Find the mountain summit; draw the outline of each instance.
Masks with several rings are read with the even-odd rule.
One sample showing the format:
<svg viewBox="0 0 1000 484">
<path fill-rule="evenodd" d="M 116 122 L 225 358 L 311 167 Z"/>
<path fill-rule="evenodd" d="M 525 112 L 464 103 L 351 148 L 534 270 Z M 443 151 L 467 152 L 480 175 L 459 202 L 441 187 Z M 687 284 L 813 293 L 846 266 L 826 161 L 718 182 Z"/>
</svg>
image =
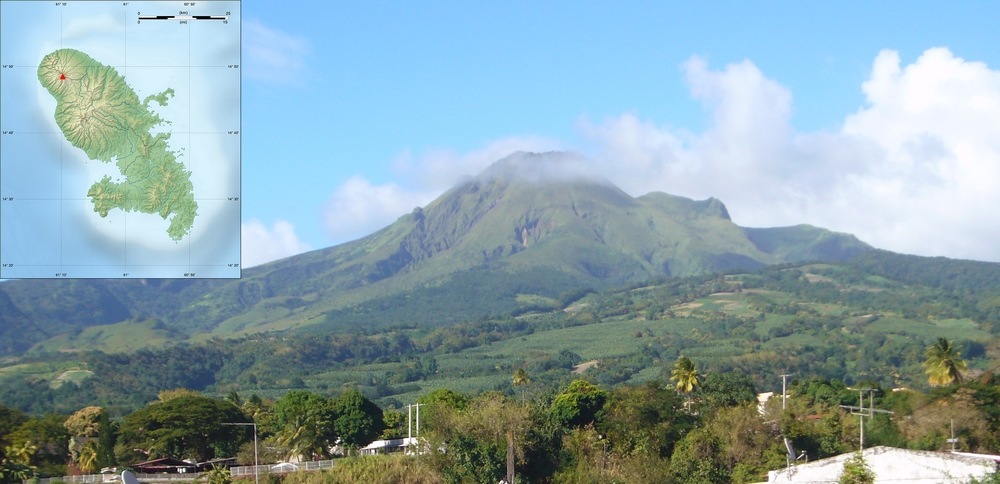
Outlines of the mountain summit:
<svg viewBox="0 0 1000 484">
<path fill-rule="evenodd" d="M 541 305 L 557 306 L 569 295 L 658 278 L 737 269 L 752 269 L 772 264 L 813 260 L 841 260 L 872 248 L 853 237 L 805 225 L 780 228 L 742 228 L 733 223 L 724 204 L 715 198 L 699 201 L 657 192 L 634 198 L 597 175 L 579 154 L 559 153 L 514 153 L 388 226 L 364 238 L 245 270 L 241 280 L 148 280 L 9 281 L 0 287 L 0 355 L 23 351 L 44 340 L 60 348 L 71 344 L 66 334 L 80 333 L 90 326 L 127 325 L 172 340 L 205 332 L 220 336 L 279 330 L 330 331 L 362 325 L 440 325 L 490 314 L 501 314 Z"/>
</svg>

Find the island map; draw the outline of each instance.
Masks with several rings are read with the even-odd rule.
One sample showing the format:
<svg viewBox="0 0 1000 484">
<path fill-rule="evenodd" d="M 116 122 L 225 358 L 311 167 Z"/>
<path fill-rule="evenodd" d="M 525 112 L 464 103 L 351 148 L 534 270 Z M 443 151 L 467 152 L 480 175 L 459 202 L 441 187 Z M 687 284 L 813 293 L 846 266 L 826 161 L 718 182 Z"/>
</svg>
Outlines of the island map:
<svg viewBox="0 0 1000 484">
<path fill-rule="evenodd" d="M 186 278 L 239 278 L 242 274 L 242 17 L 240 0 L 177 1 L 173 0 L 71 0 L 51 2 L 32 0 L 0 0 L 0 279 L 72 278 L 159 279 Z"/>
<path fill-rule="evenodd" d="M 151 101 L 165 106 L 175 91 L 169 88 L 159 94 L 147 96 L 141 103 L 135 92 L 114 68 L 101 64 L 85 53 L 72 49 L 60 49 L 45 56 L 38 69 L 38 80 L 56 100 L 55 120 L 67 140 L 74 146 L 84 151 L 90 159 L 115 164 L 125 180 L 117 183 L 107 175 L 92 185 L 87 193 L 93 204 L 94 211 L 104 218 L 113 209 L 157 214 L 170 222 L 167 233 L 172 240 L 179 240 L 189 233 L 197 215 L 198 204 L 195 200 L 190 174 L 167 146 L 170 132 L 151 133 L 150 129 L 166 122 L 148 108 Z"/>
</svg>

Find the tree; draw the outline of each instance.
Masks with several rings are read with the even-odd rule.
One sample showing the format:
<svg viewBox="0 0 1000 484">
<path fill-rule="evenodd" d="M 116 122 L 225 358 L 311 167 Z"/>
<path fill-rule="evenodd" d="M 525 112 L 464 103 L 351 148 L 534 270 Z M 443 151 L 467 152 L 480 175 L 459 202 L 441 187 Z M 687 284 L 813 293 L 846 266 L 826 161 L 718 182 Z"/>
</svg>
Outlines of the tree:
<svg viewBox="0 0 1000 484">
<path fill-rule="evenodd" d="M 701 384 L 701 377 L 698 373 L 694 364 L 688 357 L 681 357 L 675 363 L 671 373 L 670 380 L 674 382 L 678 391 L 689 394 Z"/>
<path fill-rule="evenodd" d="M 115 459 L 114 450 L 116 439 L 116 429 L 112 424 L 107 411 L 103 410 L 100 415 L 98 424 L 98 436 L 97 459 L 96 464 L 98 468 L 111 467 L 115 466 Z"/>
<path fill-rule="evenodd" d="M 527 434 L 532 425 L 529 408 L 519 404 L 499 392 L 486 392 L 460 408 L 439 403 L 431 407 L 435 410 L 435 419 L 426 428 L 430 449 L 445 449 L 444 452 L 433 454 L 433 460 L 437 462 L 448 482 L 460 482 L 495 483 L 506 475 L 505 470 L 516 463 L 524 463 L 526 458 Z"/>
<path fill-rule="evenodd" d="M 512 383 L 515 388 L 523 386 L 532 383 L 526 371 L 522 368 L 518 368 L 514 373 L 512 377 Z M 525 402 L 524 393 L 524 389 L 522 387 L 521 391 L 522 401 L 522 406 Z"/>
<path fill-rule="evenodd" d="M 68 444 L 70 436 L 63 425 L 66 419 L 65 415 L 50 414 L 39 418 L 31 418 L 26 421 L 6 438 L 18 449 L 19 458 L 26 458 L 25 449 L 32 448 L 30 459 L 26 464 L 37 468 L 37 472 L 43 476 L 63 476 L 66 472 L 67 456 L 70 454 Z M 7 453 L 8 459 L 12 455 Z"/>
<path fill-rule="evenodd" d="M 593 422 L 597 419 L 598 412 L 602 410 L 607 399 L 607 393 L 598 387 L 584 380 L 573 380 L 561 393 L 555 396 L 550 408 L 551 414 L 564 426 L 579 427 Z"/>
<path fill-rule="evenodd" d="M 731 371 L 722 373 L 711 373 L 707 375 L 701 385 L 699 392 L 702 398 L 709 408 L 733 407 L 755 402 L 757 393 L 752 380 L 744 373 Z"/>
<path fill-rule="evenodd" d="M 436 426 L 445 426 L 450 414 L 466 409 L 471 400 L 468 396 L 445 388 L 439 388 L 421 397 L 416 401 L 423 406 L 420 409 L 420 417 L 423 427 L 428 428 Z"/>
<path fill-rule="evenodd" d="M 767 472 L 773 462 L 767 462 L 770 456 L 776 454 L 768 452 L 777 442 L 771 431 L 771 425 L 765 422 L 758 411 L 755 403 L 736 406 L 719 407 L 705 424 L 707 430 L 719 444 L 719 454 L 712 457 L 725 466 L 726 472 L 732 474 L 732 482 L 759 482 L 767 477 Z M 737 471 L 742 474 L 743 478 L 737 478 Z M 783 456 L 785 452 L 778 452 L 777 455 Z"/>
<path fill-rule="evenodd" d="M 12 445 L 5 448 L 4 451 L 9 461 L 26 466 L 30 466 L 38 449 L 37 445 L 33 444 L 29 439 L 17 445 Z"/>
<path fill-rule="evenodd" d="M 369 443 L 376 439 L 385 427 L 382 409 L 356 390 L 349 390 L 333 402 L 333 406 L 335 417 L 333 425 L 337 435 L 343 443 L 350 447 L 360 447 Z"/>
<path fill-rule="evenodd" d="M 12 432 L 28 419 L 27 415 L 16 409 L 0 405 L 0 462 L 5 458 L 4 448 L 12 443 L 9 438 Z"/>
<path fill-rule="evenodd" d="M 462 410 L 466 408 L 470 402 L 470 398 L 464 394 L 458 393 L 446 388 L 439 388 L 418 399 L 418 403 L 427 405 L 432 407 L 437 406 L 442 406 L 457 410 Z"/>
<path fill-rule="evenodd" d="M 32 467 L 12 461 L 5 458 L 0 460 L 0 483 L 7 484 L 19 483 L 29 479 L 33 475 L 34 471 Z"/>
<path fill-rule="evenodd" d="M 730 482 L 730 475 L 725 465 L 722 461 L 722 450 L 720 441 L 706 429 L 698 428 L 688 433 L 676 446 L 670 460 L 670 473 L 675 476 L 676 482 L 705 484 L 724 483 Z"/>
<path fill-rule="evenodd" d="M 96 437 L 98 434 L 99 421 L 102 411 L 101 407 L 93 406 L 89 406 L 79 410 L 68 417 L 63 424 L 72 437 Z"/>
<path fill-rule="evenodd" d="M 963 379 L 962 372 L 967 371 L 967 363 L 962 359 L 959 351 L 945 338 L 939 337 L 936 343 L 927 348 L 925 352 L 926 359 L 923 364 L 929 383 L 933 386 L 942 386 L 954 383 L 961 383 Z"/>
<path fill-rule="evenodd" d="M 86 473 L 90 473 L 95 470 L 97 459 L 97 442 L 94 440 L 98 435 L 100 417 L 103 413 L 101 407 L 93 406 L 88 406 L 76 412 L 68 417 L 63 424 L 70 436 L 69 447 L 71 458 L 78 468 Z"/>
<path fill-rule="evenodd" d="M 381 439 L 399 439 L 407 436 L 408 415 L 399 410 L 390 408 L 383 410 L 383 420 L 385 427 L 380 436 Z"/>
<path fill-rule="evenodd" d="M 228 468 L 212 466 L 213 468 L 201 474 L 195 481 L 196 483 L 217 484 L 231 484 L 233 480 L 230 470 Z"/>
<path fill-rule="evenodd" d="M 97 465 L 98 453 L 98 445 L 96 441 L 90 440 L 84 444 L 77 450 L 75 462 L 79 469 L 86 474 L 92 474 L 98 469 Z"/>
<path fill-rule="evenodd" d="M 227 401 L 189 394 L 155 402 L 125 417 L 120 432 L 116 453 L 120 463 L 128 464 L 133 463 L 138 459 L 164 457 L 181 458 L 192 458 L 198 461 L 205 461 L 218 456 L 233 456 L 246 438 L 244 430 L 237 426 L 227 426 L 222 423 L 249 423 L 249 419 L 237 408 Z M 142 449 L 138 455 L 134 449 Z"/>
<path fill-rule="evenodd" d="M 238 407 L 242 407 L 244 403 L 241 396 L 240 397 L 239 393 L 234 389 L 228 392 L 224 399 L 230 402 L 234 405 Z"/>
<path fill-rule="evenodd" d="M 875 482 L 876 476 L 864 459 L 861 453 L 857 451 L 850 459 L 845 462 L 842 472 L 838 480 L 838 484 L 871 484 Z"/>
<path fill-rule="evenodd" d="M 613 445 L 613 451 L 626 456 L 645 454 L 661 457 L 667 457 L 672 453 L 674 446 L 695 424 L 695 417 L 682 411 L 683 403 L 677 393 L 653 381 L 644 385 L 619 387 L 611 392 L 602 414 L 602 422 L 596 429 Z"/>
<path fill-rule="evenodd" d="M 289 457 L 304 456 L 308 459 L 328 455 L 328 449 L 335 441 L 337 436 L 334 426 L 336 412 L 332 401 L 326 397 L 304 390 L 294 390 L 286 393 L 275 403 L 274 410 L 275 422 L 278 428 L 277 434 L 278 442 L 289 450 Z"/>
</svg>

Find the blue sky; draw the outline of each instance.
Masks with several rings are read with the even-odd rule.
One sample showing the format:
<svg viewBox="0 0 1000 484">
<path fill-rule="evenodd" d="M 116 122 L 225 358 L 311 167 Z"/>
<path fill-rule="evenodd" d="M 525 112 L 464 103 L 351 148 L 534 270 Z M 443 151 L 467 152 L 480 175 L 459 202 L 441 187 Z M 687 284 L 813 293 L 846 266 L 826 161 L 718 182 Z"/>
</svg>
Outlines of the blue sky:
<svg viewBox="0 0 1000 484">
<path fill-rule="evenodd" d="M 634 196 L 656 190 L 699 199 L 714 196 L 726 203 L 735 222 L 744 226 L 776 226 L 806 223 L 853 234 L 877 247 L 907 253 L 1000 261 L 1000 218 L 993 211 L 1000 203 L 1000 35 L 994 25 L 1000 8 L 989 2 L 473 2 L 267 2 L 243 1 L 243 261 L 244 267 L 368 235 L 514 150 L 570 149 L 584 154 L 597 170 Z"/>
</svg>

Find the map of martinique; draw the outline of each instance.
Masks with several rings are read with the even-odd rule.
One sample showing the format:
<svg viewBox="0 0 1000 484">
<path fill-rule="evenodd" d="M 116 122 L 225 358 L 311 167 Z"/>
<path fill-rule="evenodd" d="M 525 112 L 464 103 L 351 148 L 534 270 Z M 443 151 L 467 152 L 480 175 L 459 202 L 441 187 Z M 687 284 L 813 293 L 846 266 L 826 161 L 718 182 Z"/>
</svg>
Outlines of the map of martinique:
<svg viewBox="0 0 1000 484">
<path fill-rule="evenodd" d="M 190 232 L 199 207 L 195 200 L 190 174 L 168 147 L 169 133 L 151 133 L 152 129 L 166 122 L 149 109 L 150 101 L 165 106 L 175 92 L 169 88 L 158 94 L 147 96 L 141 103 L 136 93 L 114 68 L 102 64 L 83 52 L 72 49 L 59 49 L 45 56 L 38 68 L 38 80 L 56 100 L 55 120 L 67 140 L 74 146 L 84 151 L 90 159 L 116 165 L 125 180 L 117 182 L 106 176 L 92 185 L 87 193 L 93 204 L 93 210 L 105 218 L 112 209 L 156 214 L 171 221 L 166 233 L 177 242 Z"/>
<path fill-rule="evenodd" d="M 0 0 L 0 280 L 27 278 L 241 278 L 242 181 L 242 45 L 240 0 L 77 0 L 50 2 L 34 0 Z"/>
</svg>

